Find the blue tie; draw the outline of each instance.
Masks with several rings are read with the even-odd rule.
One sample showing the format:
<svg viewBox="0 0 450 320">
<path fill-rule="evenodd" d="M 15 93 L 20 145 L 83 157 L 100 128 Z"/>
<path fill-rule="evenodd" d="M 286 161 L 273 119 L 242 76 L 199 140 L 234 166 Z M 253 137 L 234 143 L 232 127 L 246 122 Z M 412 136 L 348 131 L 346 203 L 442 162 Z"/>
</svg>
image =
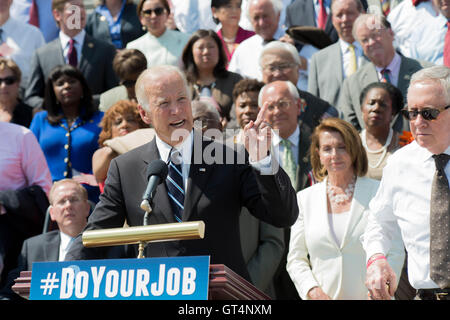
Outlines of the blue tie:
<svg viewBox="0 0 450 320">
<path fill-rule="evenodd" d="M 166 180 L 166 184 L 170 201 L 175 218 L 178 222 L 182 222 L 182 217 L 184 209 L 184 187 L 182 171 L 181 166 L 181 156 L 178 151 L 174 150 L 174 152 L 171 152 L 170 159 L 168 167 L 168 175 Z"/>
</svg>

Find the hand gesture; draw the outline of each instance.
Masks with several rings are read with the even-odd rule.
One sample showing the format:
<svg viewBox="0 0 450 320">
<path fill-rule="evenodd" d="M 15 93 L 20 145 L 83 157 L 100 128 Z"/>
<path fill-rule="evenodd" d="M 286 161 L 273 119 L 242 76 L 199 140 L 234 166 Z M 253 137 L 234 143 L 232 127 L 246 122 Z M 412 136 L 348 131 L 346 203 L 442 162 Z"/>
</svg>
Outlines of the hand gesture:
<svg viewBox="0 0 450 320">
<path fill-rule="evenodd" d="M 251 121 L 244 127 L 245 147 L 252 161 L 259 161 L 268 156 L 270 151 L 271 145 L 272 134 L 270 124 L 265 122 L 268 106 L 267 101 L 260 110 L 255 121 Z"/>
</svg>

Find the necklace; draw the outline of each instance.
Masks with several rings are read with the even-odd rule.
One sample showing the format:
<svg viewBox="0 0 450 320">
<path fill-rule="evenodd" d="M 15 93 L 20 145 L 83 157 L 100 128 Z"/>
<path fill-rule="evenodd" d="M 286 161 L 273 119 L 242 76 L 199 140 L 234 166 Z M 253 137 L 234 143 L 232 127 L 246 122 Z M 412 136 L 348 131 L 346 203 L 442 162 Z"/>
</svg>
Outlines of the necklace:
<svg viewBox="0 0 450 320">
<path fill-rule="evenodd" d="M 351 200 L 354 191 L 356 179 L 356 177 L 353 177 L 351 182 L 349 183 L 344 191 L 344 194 L 340 193 L 337 193 L 338 187 L 334 186 L 332 186 L 329 179 L 328 178 L 327 185 L 327 194 L 331 202 L 337 205 L 339 205 L 347 201 Z"/>
<path fill-rule="evenodd" d="M 366 131 L 364 128 L 361 133 L 361 138 L 363 146 L 366 150 L 367 153 L 372 154 L 377 154 L 381 152 L 382 152 L 381 156 L 379 158 L 377 163 L 373 165 L 369 163 L 368 162 L 369 167 L 373 169 L 378 168 L 383 161 L 387 154 L 387 151 L 388 147 L 391 143 L 393 136 L 393 132 L 392 127 L 389 132 L 388 137 L 384 145 L 384 146 L 377 150 L 370 150 L 367 144 L 366 135 Z"/>
<path fill-rule="evenodd" d="M 227 43 L 229 44 L 233 44 L 235 41 L 236 37 L 231 38 L 227 38 L 223 36 L 223 40 Z"/>
</svg>

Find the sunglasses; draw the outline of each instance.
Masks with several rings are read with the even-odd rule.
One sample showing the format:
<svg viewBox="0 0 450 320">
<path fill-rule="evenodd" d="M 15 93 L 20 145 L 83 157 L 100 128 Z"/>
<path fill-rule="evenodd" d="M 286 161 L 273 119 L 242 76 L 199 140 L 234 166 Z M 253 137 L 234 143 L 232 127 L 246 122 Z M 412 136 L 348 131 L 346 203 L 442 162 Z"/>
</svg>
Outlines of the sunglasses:
<svg viewBox="0 0 450 320">
<path fill-rule="evenodd" d="M 402 115 L 408 120 L 415 120 L 419 114 L 426 120 L 433 120 L 437 119 L 437 118 L 441 112 L 449 108 L 450 108 L 450 105 L 441 109 L 433 108 L 428 108 L 420 110 L 415 109 L 411 110 L 407 110 L 405 109 L 401 110 Z"/>
<path fill-rule="evenodd" d="M 154 12 L 156 16 L 159 16 L 165 12 L 165 8 L 161 7 L 156 7 L 158 8 L 152 9 L 143 10 L 142 13 L 146 16 L 150 17 L 152 14 Z"/>
<path fill-rule="evenodd" d="M 0 79 L 0 86 L 3 82 L 4 83 L 7 85 L 11 85 L 15 83 L 16 82 L 16 78 L 13 76 L 7 76 L 9 77 L 1 78 Z"/>
</svg>

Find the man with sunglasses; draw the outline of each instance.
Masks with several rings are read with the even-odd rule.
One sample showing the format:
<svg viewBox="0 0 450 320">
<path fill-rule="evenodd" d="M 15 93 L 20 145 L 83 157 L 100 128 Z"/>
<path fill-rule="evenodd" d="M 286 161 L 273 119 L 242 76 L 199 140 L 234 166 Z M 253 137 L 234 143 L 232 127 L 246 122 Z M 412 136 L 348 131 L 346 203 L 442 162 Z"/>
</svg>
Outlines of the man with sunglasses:
<svg viewBox="0 0 450 320">
<path fill-rule="evenodd" d="M 417 299 L 435 300 L 450 299 L 450 194 L 449 187 L 450 165 L 450 75 L 450 68 L 443 66 L 434 66 L 417 72 L 412 76 L 407 97 L 408 105 L 402 113 L 409 121 L 414 141 L 393 154 L 384 170 L 378 193 L 370 204 L 369 222 L 362 242 L 367 254 L 367 269 L 366 284 L 373 299 L 389 299 L 395 292 L 395 276 L 384 255 L 389 251 L 394 232 L 400 232 L 408 255 L 407 265 L 409 282 L 417 291 Z"/>
</svg>

